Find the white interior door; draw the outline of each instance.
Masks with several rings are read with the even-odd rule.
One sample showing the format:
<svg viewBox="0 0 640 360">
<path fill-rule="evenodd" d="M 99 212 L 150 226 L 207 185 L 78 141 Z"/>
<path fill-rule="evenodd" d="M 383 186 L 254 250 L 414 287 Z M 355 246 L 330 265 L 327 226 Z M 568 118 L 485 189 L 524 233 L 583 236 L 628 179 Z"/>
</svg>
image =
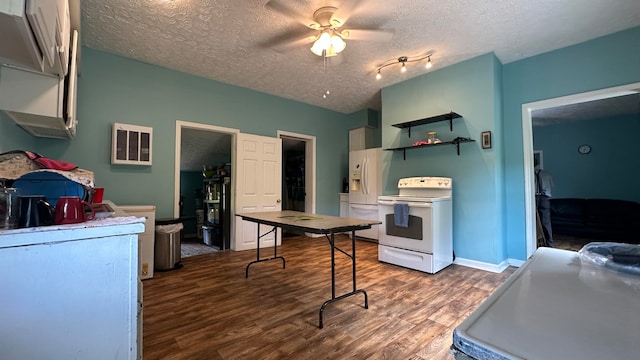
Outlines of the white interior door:
<svg viewBox="0 0 640 360">
<path fill-rule="evenodd" d="M 237 150 L 236 197 L 236 213 L 276 211 L 281 211 L 282 139 L 238 133 Z M 255 249 L 257 244 L 257 223 L 245 221 L 236 215 L 236 229 L 233 250 L 240 250 Z M 276 240 L 273 233 L 261 238 L 260 247 L 269 247 L 281 243 L 281 231 Z M 267 233 L 272 228 L 264 225 L 260 227 L 261 234 Z"/>
</svg>

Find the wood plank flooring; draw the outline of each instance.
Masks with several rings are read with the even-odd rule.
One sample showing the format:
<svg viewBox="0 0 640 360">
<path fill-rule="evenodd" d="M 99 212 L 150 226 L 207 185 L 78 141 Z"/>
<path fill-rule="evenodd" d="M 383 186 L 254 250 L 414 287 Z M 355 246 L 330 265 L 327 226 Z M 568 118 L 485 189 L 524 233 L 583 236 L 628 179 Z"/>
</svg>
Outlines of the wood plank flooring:
<svg viewBox="0 0 640 360">
<path fill-rule="evenodd" d="M 165 359 L 393 359 L 453 359 L 449 352 L 453 329 L 465 318 L 516 269 L 511 267 L 499 274 L 453 265 L 434 275 L 377 262 L 377 244 L 357 240 L 357 287 L 365 289 L 369 297 L 369 309 L 363 309 L 363 295 L 356 295 L 327 306 L 324 313 L 324 329 L 318 329 L 318 311 L 323 302 L 331 298 L 329 245 L 326 239 L 298 236 L 285 239 L 277 254 L 286 257 L 286 268 L 282 270 L 282 262 L 277 260 L 251 265 L 248 280 L 244 275 L 246 264 L 255 259 L 255 251 L 232 252 L 228 251 L 196 256 L 183 259 L 184 268 L 167 272 L 156 272 L 153 279 L 144 280 L 143 341 L 144 360 Z M 344 254 L 336 252 L 336 296 L 351 290 L 351 262 Z M 335 243 L 345 250 L 350 249 L 350 238 L 339 234 Z M 273 248 L 261 250 L 261 254 L 269 258 L 273 253 Z"/>
</svg>

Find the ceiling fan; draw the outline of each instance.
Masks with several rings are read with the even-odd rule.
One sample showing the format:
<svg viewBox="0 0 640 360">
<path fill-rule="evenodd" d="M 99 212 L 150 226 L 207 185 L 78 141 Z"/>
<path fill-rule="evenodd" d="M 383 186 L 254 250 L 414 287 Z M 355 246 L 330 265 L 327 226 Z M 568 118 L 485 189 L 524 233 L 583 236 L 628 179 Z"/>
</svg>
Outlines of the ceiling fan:
<svg viewBox="0 0 640 360">
<path fill-rule="evenodd" d="M 393 36 L 393 32 L 380 29 L 348 29 L 343 27 L 351 14 L 358 6 L 361 0 L 347 0 L 340 7 L 328 6 L 321 7 L 314 12 L 311 18 L 284 4 L 283 0 L 271 0 L 265 6 L 275 11 L 294 19 L 308 28 L 302 33 L 294 30 L 289 37 L 277 40 L 273 47 L 281 50 L 285 50 L 302 45 L 313 43 L 309 50 L 316 55 L 324 58 L 336 56 L 346 48 L 346 40 L 389 41 Z"/>
</svg>

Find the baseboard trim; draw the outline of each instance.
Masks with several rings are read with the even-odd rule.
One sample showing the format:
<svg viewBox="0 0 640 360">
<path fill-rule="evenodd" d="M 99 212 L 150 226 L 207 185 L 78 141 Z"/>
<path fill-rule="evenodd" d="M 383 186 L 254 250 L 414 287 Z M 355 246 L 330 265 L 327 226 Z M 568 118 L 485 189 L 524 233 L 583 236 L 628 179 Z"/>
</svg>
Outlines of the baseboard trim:
<svg viewBox="0 0 640 360">
<path fill-rule="evenodd" d="M 514 259 L 509 258 L 508 261 L 509 265 L 517 267 L 521 267 L 525 262 L 526 261 Z"/>
<path fill-rule="evenodd" d="M 460 265 L 496 273 L 500 273 L 506 269 L 510 265 L 512 265 L 509 259 L 503 261 L 498 264 L 494 264 L 482 262 L 475 260 L 467 259 L 456 257 L 454 264 Z"/>
</svg>

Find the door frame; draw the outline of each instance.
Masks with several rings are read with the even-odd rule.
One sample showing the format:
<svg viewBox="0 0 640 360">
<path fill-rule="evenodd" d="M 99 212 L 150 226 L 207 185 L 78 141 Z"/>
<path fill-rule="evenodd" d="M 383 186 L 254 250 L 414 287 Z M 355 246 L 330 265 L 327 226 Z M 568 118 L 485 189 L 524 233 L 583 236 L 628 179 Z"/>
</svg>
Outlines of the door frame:
<svg viewBox="0 0 640 360">
<path fill-rule="evenodd" d="M 175 129 L 176 138 L 175 145 L 174 174 L 174 208 L 173 215 L 177 219 L 180 215 L 179 202 L 180 204 L 180 170 L 181 148 L 181 141 L 182 129 L 185 128 L 213 132 L 223 133 L 231 135 L 231 165 L 232 189 L 235 189 L 234 184 L 236 177 L 236 150 L 237 134 L 240 133 L 240 129 L 229 128 L 205 124 L 176 120 Z M 230 215 L 232 220 L 235 215 L 235 190 L 231 191 Z M 235 236 L 235 222 L 231 220 L 230 236 L 232 240 Z"/>
<path fill-rule="evenodd" d="M 526 258 L 529 258 L 535 251 L 537 247 L 536 237 L 535 204 L 533 150 L 533 132 L 532 119 L 531 115 L 533 111 L 567 105 L 621 96 L 633 94 L 640 92 L 640 82 L 630 84 L 565 96 L 523 104 L 522 109 L 523 151 L 523 161 L 525 205 L 525 232 Z"/>
<path fill-rule="evenodd" d="M 311 135 L 302 134 L 281 130 L 277 130 L 277 138 L 281 139 L 284 137 L 306 142 L 305 143 L 305 212 L 310 213 L 316 213 L 316 137 Z"/>
</svg>

